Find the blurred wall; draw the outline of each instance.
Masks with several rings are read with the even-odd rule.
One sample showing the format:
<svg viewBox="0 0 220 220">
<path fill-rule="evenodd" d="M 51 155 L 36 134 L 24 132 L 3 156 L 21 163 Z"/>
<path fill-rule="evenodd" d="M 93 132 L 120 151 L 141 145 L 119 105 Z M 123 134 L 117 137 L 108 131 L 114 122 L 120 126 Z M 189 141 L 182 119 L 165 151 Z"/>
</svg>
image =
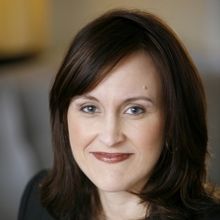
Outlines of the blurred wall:
<svg viewBox="0 0 220 220">
<path fill-rule="evenodd" d="M 200 68 L 205 69 L 219 69 L 220 45 L 219 37 L 220 35 L 220 27 L 218 24 L 220 20 L 220 2 L 217 0 L 193 0 L 195 1 L 187 0 L 139 0 L 134 1 L 128 0 L 113 0 L 109 1 L 95 0 L 82 0 L 77 2 L 75 1 L 63 0 L 62 2 L 58 0 L 53 0 L 53 33 L 54 39 L 53 44 L 62 48 L 66 47 L 76 32 L 84 25 L 92 19 L 109 9 L 118 8 L 136 8 L 149 11 L 158 15 L 163 19 L 174 29 L 193 55 Z"/>
</svg>

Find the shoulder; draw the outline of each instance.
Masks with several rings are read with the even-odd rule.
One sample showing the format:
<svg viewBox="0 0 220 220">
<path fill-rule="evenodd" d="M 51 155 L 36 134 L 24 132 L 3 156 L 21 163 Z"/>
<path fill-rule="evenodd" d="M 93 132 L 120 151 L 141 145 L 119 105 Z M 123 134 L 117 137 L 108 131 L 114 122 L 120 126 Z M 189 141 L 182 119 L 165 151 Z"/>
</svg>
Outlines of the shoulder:
<svg viewBox="0 0 220 220">
<path fill-rule="evenodd" d="M 27 185 L 25 189 L 21 200 L 18 217 L 18 220 L 30 220 L 28 219 L 37 220 L 53 220 L 53 219 L 48 213 L 46 209 L 42 206 L 40 198 L 40 188 L 39 190 L 40 183 L 45 176 L 47 175 L 47 171 L 41 171 L 32 178 Z"/>
</svg>

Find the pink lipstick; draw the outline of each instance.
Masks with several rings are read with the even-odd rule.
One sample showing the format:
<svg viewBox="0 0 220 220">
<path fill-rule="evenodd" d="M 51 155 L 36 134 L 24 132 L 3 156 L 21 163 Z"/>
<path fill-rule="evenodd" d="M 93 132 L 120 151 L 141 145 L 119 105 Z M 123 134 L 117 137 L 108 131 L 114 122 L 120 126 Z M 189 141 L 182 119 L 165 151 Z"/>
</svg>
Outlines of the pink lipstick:
<svg viewBox="0 0 220 220">
<path fill-rule="evenodd" d="M 109 163 L 116 163 L 121 162 L 129 158 L 132 154 L 133 153 L 115 153 L 99 152 L 91 152 L 95 157 L 97 159 L 104 162 Z"/>
</svg>

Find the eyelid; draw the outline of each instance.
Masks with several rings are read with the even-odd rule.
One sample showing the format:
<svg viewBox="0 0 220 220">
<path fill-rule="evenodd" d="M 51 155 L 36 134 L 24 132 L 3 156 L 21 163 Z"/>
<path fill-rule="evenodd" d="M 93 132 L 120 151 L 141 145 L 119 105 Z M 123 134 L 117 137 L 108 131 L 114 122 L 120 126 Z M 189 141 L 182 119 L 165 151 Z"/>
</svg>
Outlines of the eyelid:
<svg viewBox="0 0 220 220">
<path fill-rule="evenodd" d="M 83 113 L 90 114 L 96 114 L 101 112 L 99 106 L 96 104 L 89 102 L 91 103 L 86 102 L 84 103 L 79 103 L 78 106 L 79 110 Z M 85 111 L 84 109 L 88 108 L 89 107 L 95 108 L 95 111 Z"/>
<path fill-rule="evenodd" d="M 143 114 L 146 112 L 146 108 L 142 106 L 137 104 L 132 104 L 134 105 L 130 105 L 125 109 L 124 113 L 126 114 L 133 115 L 137 115 L 135 116 Z M 142 111 L 136 114 L 134 113 L 135 114 L 130 113 L 126 113 L 127 111 L 131 109 L 132 108 L 136 108 Z"/>
<path fill-rule="evenodd" d="M 80 107 L 80 111 L 87 114 L 95 114 L 100 112 L 96 110 L 99 109 L 94 105 L 84 105 Z M 92 108 L 90 112 L 89 107 L 93 107 Z"/>
</svg>

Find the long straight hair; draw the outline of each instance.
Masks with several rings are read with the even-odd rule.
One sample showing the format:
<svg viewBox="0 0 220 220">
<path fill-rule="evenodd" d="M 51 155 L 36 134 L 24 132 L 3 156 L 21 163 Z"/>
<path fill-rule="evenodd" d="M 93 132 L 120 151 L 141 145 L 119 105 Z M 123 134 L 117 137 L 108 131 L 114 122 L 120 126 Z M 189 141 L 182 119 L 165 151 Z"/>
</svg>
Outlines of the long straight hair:
<svg viewBox="0 0 220 220">
<path fill-rule="evenodd" d="M 135 10 L 113 10 L 96 19 L 81 29 L 74 39 L 57 74 L 50 93 L 50 104 L 51 122 L 54 152 L 54 160 L 53 167 L 43 182 L 41 190 L 43 204 L 49 210 L 51 214 L 59 219 L 67 219 L 80 220 L 97 219 L 102 212 L 102 208 L 96 187 L 81 171 L 73 157 L 70 146 L 67 121 L 67 111 L 71 100 L 74 96 L 83 94 L 95 88 L 109 73 L 112 68 L 123 58 L 141 49 L 151 56 L 157 68 L 162 83 L 165 117 L 165 143 L 160 157 L 148 181 L 138 195 L 143 203 L 150 203 L 150 219 L 189 219 L 192 215 L 206 209 L 213 200 L 204 187 L 206 180 L 207 133 L 206 116 L 206 103 L 204 89 L 197 70 L 190 57 L 172 30 L 157 17 L 149 13 Z"/>
</svg>

